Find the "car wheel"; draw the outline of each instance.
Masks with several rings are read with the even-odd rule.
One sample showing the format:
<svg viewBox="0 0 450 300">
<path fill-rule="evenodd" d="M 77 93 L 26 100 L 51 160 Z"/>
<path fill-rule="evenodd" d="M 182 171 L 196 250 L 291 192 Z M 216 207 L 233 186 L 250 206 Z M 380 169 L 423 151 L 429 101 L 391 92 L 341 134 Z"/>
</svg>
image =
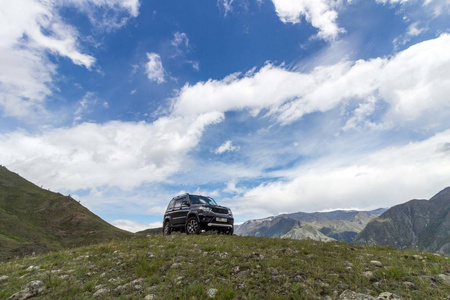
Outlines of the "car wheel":
<svg viewBox="0 0 450 300">
<path fill-rule="evenodd" d="M 199 234 L 200 232 L 200 225 L 196 217 L 192 217 L 188 219 L 186 225 L 186 234 Z"/>
<path fill-rule="evenodd" d="M 167 235 L 166 236 L 171 234 L 171 230 L 170 223 L 171 222 L 167 221 L 164 223 L 163 230 L 163 235 Z"/>
<path fill-rule="evenodd" d="M 226 232 L 226 234 L 231 235 L 233 235 L 234 229 L 235 228 L 231 228 L 227 230 L 229 231 Z"/>
</svg>

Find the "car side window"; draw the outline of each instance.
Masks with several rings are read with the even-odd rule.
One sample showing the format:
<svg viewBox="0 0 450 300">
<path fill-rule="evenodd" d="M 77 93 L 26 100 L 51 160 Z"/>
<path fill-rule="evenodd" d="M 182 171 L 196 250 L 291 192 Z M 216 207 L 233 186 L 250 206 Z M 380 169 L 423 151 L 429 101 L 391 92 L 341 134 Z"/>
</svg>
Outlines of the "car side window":
<svg viewBox="0 0 450 300">
<path fill-rule="evenodd" d="M 175 201 L 176 200 L 171 200 L 168 206 L 167 210 L 169 210 L 173 208 Z"/>
<path fill-rule="evenodd" d="M 174 208 L 176 209 L 181 207 L 181 205 L 182 199 L 177 199 L 175 202 Z"/>
</svg>

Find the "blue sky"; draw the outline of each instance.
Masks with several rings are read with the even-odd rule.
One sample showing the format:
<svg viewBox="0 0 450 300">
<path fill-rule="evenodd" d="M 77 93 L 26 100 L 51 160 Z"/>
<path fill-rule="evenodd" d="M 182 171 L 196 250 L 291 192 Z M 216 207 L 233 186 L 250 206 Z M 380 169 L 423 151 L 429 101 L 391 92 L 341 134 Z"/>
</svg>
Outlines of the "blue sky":
<svg viewBox="0 0 450 300">
<path fill-rule="evenodd" d="M 316 0 L 249 0 L 185 1 L 93 0 L 17 0 L 0 3 L 0 163 L 40 186 L 71 195 L 108 222 L 125 229 L 134 231 L 160 225 L 165 207 L 172 197 L 183 192 L 211 195 L 222 204 L 232 208 L 237 222 L 286 212 L 340 209 L 369 209 L 391 206 L 415 198 L 428 198 L 450 184 L 450 3 L 446 0 Z"/>
</svg>

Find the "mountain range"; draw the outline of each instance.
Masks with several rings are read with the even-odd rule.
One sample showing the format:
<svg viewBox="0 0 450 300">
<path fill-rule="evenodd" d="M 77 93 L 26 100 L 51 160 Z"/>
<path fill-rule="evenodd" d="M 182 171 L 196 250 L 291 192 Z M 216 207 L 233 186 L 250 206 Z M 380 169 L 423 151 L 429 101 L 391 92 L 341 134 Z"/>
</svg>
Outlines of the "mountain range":
<svg viewBox="0 0 450 300">
<path fill-rule="evenodd" d="M 125 238 L 133 236 L 133 234 L 114 227 L 91 212 L 77 201 L 70 197 L 43 189 L 28 181 L 0 165 L 0 260 L 33 253 L 37 254 L 60 249 L 94 243 L 119 238 Z"/>
<path fill-rule="evenodd" d="M 450 187 L 447 187 L 434 196 L 429 200 L 412 200 L 402 204 L 392 207 L 380 216 L 371 220 L 355 239 L 356 243 L 387 245 L 401 249 L 407 248 L 424 251 L 438 252 L 448 254 L 450 254 Z"/>
<path fill-rule="evenodd" d="M 356 236 L 366 225 L 371 220 L 386 211 L 383 207 L 372 211 L 339 210 L 327 212 L 317 212 L 311 213 L 299 212 L 248 221 L 237 227 L 235 231 L 236 235 L 251 236 L 260 236 L 299 239 L 312 239 L 320 241 L 331 241 L 336 240 L 341 241 L 352 242 Z"/>
</svg>

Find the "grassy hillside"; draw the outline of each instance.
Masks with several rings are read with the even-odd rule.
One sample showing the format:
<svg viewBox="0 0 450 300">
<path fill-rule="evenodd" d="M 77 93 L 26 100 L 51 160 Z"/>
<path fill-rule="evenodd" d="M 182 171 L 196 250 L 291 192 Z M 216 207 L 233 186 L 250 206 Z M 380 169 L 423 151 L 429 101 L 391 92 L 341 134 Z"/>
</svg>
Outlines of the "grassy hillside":
<svg viewBox="0 0 450 300">
<path fill-rule="evenodd" d="M 107 299 L 287 299 L 344 299 L 350 295 L 360 293 L 367 295 L 365 299 L 374 299 L 383 293 L 393 293 L 405 299 L 446 299 L 450 294 L 450 265 L 448 257 L 427 253 L 395 250 L 391 248 L 358 246 L 337 242 L 319 242 L 315 241 L 215 235 L 187 236 L 183 234 L 174 234 L 167 237 L 160 235 L 151 235 L 145 238 L 115 241 L 0 263 L 0 298 L 5 299 L 16 293 L 16 297 L 27 295 L 48 299 L 84 299 L 88 298 Z"/>
<path fill-rule="evenodd" d="M 43 253 L 50 250 L 56 250 L 68 247 L 84 245 L 116 238 L 130 237 L 132 234 L 117 228 L 104 221 L 70 197 L 42 189 L 0 165 L 0 260 L 10 259 L 15 256 L 36 253 Z"/>
</svg>

